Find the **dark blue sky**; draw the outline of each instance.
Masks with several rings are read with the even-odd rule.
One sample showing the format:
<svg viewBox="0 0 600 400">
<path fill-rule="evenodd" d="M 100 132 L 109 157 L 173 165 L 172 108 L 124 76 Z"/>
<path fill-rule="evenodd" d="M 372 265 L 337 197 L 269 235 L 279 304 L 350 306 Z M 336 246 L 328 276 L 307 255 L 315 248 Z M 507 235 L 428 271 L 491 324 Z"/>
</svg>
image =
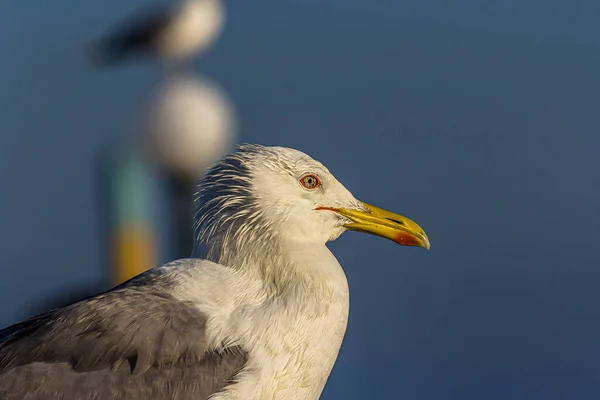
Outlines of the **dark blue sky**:
<svg viewBox="0 0 600 400">
<path fill-rule="evenodd" d="M 227 29 L 215 48 L 197 63 L 197 70 L 220 83 L 238 107 L 242 141 L 298 147 L 321 161 L 360 199 L 408 215 L 426 228 L 432 243 L 432 251 L 400 247 L 382 239 L 349 232 L 330 246 L 347 272 L 351 288 L 351 314 L 347 336 L 323 399 L 597 399 L 600 395 L 600 212 L 600 134 L 600 26 L 598 1 L 504 1 L 500 2 L 423 0 L 292 0 L 230 1 Z M 131 0 L 115 2 L 33 0 L 5 2 L 0 11 L 0 238 L 0 326 L 27 316 L 32 307 L 51 294 L 104 279 L 97 225 L 93 157 L 105 142 L 129 135 L 136 109 L 158 79 L 154 66 L 138 65 L 102 72 L 89 69 L 81 59 L 82 45 L 142 3 Z"/>
</svg>

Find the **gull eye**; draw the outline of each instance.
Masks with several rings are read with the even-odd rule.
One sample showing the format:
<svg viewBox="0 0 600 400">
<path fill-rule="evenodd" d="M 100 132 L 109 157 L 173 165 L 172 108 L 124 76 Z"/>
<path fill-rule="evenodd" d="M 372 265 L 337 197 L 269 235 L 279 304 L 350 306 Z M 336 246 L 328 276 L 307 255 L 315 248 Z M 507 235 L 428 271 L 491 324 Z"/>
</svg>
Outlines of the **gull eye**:
<svg viewBox="0 0 600 400">
<path fill-rule="evenodd" d="M 321 181 L 320 180 L 316 175 L 312 174 L 306 174 L 308 175 L 304 175 L 300 180 L 300 184 L 307 189 L 312 190 L 317 188 L 321 185 Z"/>
</svg>

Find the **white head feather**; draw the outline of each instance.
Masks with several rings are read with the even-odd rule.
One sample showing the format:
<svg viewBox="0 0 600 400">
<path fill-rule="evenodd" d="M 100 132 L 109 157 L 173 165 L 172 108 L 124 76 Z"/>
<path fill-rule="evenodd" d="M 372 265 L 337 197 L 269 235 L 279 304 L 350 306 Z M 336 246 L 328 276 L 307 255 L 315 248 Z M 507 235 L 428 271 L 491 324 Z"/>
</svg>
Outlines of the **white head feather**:
<svg viewBox="0 0 600 400">
<path fill-rule="evenodd" d="M 265 254 L 281 254 L 278 248 L 282 243 L 296 242 L 322 244 L 335 239 L 347 229 L 343 226 L 349 220 L 334 213 L 318 211 L 318 207 L 331 207 L 364 210 L 364 206 L 320 163 L 300 151 L 282 147 L 268 147 L 253 145 L 243 145 L 234 153 L 226 157 L 210 170 L 199 183 L 195 200 L 197 205 L 194 217 L 195 245 L 194 256 L 204 258 L 232 267 L 246 265 L 250 262 L 265 262 Z M 301 183 L 301 178 L 309 174 L 316 174 L 321 184 L 315 189 L 307 189 Z"/>
</svg>

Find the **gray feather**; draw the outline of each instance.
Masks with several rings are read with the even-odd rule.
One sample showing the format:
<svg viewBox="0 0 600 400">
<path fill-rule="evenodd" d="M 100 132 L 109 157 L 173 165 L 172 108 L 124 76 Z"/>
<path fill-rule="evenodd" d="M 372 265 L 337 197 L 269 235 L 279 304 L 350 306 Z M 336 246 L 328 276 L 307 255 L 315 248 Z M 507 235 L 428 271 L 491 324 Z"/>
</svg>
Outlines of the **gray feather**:
<svg viewBox="0 0 600 400">
<path fill-rule="evenodd" d="M 149 272 L 108 292 L 61 309 L 55 310 L 19 323 L 0 331 L 0 398 L 8 400 L 17 399 L 169 399 L 204 399 L 223 388 L 243 368 L 248 354 L 238 346 L 220 354 L 206 346 L 206 317 L 193 304 L 176 300 L 168 292 L 168 278 L 158 273 Z"/>
</svg>

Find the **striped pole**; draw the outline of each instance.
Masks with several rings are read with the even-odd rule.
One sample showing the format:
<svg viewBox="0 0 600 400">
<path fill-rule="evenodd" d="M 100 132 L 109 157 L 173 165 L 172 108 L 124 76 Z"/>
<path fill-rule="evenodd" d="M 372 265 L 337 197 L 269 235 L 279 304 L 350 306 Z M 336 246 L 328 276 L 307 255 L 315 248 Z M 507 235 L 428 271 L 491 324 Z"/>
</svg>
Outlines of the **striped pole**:
<svg viewBox="0 0 600 400">
<path fill-rule="evenodd" d="M 130 148 L 119 146 L 119 149 L 112 148 L 101 160 L 101 189 L 104 201 L 102 207 L 102 219 L 104 242 L 108 252 L 108 262 L 110 266 L 112 284 L 117 285 L 157 265 L 159 261 L 158 210 L 157 204 L 158 194 L 157 181 L 150 168 L 139 154 Z"/>
</svg>

